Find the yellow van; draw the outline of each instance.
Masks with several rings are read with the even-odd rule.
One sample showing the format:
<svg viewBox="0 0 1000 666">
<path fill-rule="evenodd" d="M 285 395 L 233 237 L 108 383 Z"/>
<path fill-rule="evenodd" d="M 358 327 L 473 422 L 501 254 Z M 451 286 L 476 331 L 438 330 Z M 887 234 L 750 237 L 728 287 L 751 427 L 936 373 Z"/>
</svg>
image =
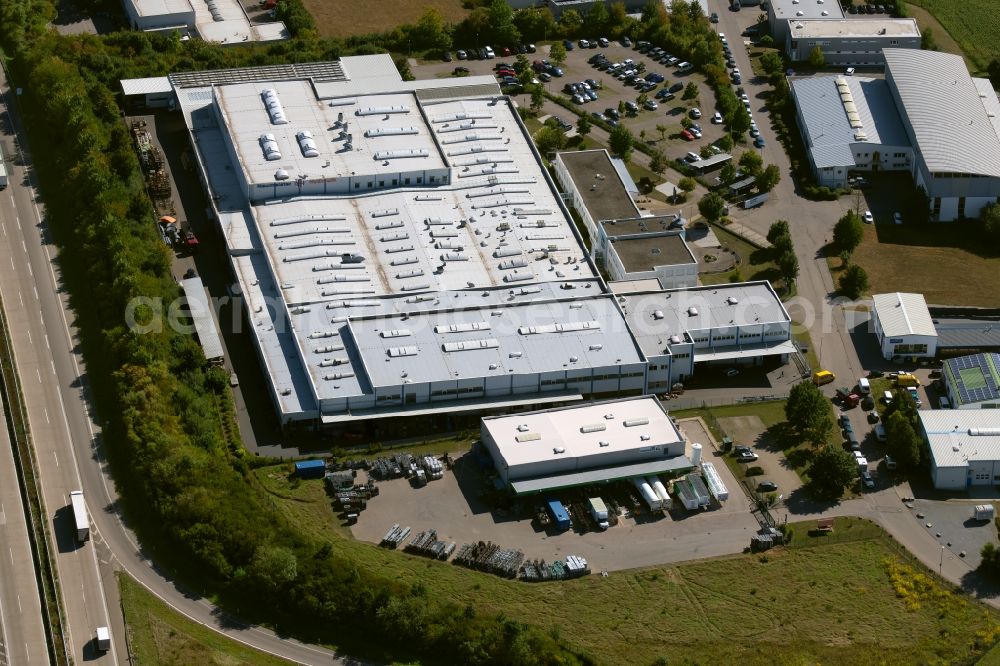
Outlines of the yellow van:
<svg viewBox="0 0 1000 666">
<path fill-rule="evenodd" d="M 832 372 L 825 370 L 818 370 L 813 373 L 812 378 L 815 385 L 819 386 L 827 384 L 835 381 L 836 377 Z"/>
<path fill-rule="evenodd" d="M 897 384 L 901 387 L 919 387 L 921 384 L 918 378 L 911 374 L 906 373 L 902 373 L 897 376 Z"/>
</svg>

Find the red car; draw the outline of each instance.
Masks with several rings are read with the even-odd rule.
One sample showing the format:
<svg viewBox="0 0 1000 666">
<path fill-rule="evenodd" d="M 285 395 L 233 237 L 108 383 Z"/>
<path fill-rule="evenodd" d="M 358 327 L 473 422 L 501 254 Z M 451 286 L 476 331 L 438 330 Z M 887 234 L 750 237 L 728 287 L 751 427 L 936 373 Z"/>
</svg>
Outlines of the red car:
<svg viewBox="0 0 1000 666">
<path fill-rule="evenodd" d="M 694 141 L 695 139 L 694 135 L 689 131 L 689 130 L 685 129 L 681 132 L 681 137 L 689 141 Z"/>
<path fill-rule="evenodd" d="M 503 68 L 496 71 L 496 75 L 501 77 L 504 76 L 517 76 L 515 70 L 508 68 Z"/>
</svg>

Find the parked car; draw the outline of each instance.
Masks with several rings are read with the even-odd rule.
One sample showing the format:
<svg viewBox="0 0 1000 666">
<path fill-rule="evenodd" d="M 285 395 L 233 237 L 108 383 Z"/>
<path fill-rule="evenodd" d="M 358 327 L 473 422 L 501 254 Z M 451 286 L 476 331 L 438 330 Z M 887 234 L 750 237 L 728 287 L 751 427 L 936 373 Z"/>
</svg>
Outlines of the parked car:
<svg viewBox="0 0 1000 666">
<path fill-rule="evenodd" d="M 646 109 L 652 111 L 657 110 L 658 106 L 655 101 L 651 100 L 646 100 L 642 106 Z"/>
<path fill-rule="evenodd" d="M 723 122 L 723 118 L 720 112 L 715 112 L 712 118 L 712 123 L 715 124 L 722 124 Z"/>
<path fill-rule="evenodd" d="M 466 51 L 464 50 L 458 50 L 456 53 L 457 58 L 460 60 L 464 60 L 468 59 L 468 55 Z"/>
<path fill-rule="evenodd" d="M 762 149 L 766 146 L 765 141 L 763 137 L 762 136 L 758 136 L 754 139 L 754 143 L 755 147 Z"/>
<path fill-rule="evenodd" d="M 692 134 L 695 139 L 699 139 L 702 138 L 702 133 L 700 129 L 693 126 L 688 128 L 688 131 Z"/>
<path fill-rule="evenodd" d="M 758 455 L 752 452 L 746 452 L 737 454 L 737 461 L 742 463 L 746 463 L 753 462 L 758 460 Z"/>
<path fill-rule="evenodd" d="M 875 425 L 874 432 L 877 440 L 881 442 L 886 441 L 886 435 L 884 426 L 881 422 Z"/>
<path fill-rule="evenodd" d="M 574 44 L 572 40 L 566 39 L 564 39 L 563 43 L 566 50 L 570 51 L 574 50 Z"/>
<path fill-rule="evenodd" d="M 552 118 L 556 125 L 565 131 L 569 131 L 573 126 L 563 118 L 556 116 Z"/>
<path fill-rule="evenodd" d="M 685 129 L 680 134 L 681 137 L 688 141 L 693 141 L 695 140 L 694 136 L 689 130 Z"/>
<path fill-rule="evenodd" d="M 894 212 L 893 214 L 893 218 L 894 222 L 896 225 L 900 225 L 903 223 L 903 219 L 901 213 L 899 212 Z"/>
<path fill-rule="evenodd" d="M 448 51 L 444 51 L 442 55 L 442 60 L 445 62 L 452 62 L 453 60 L 452 54 Z"/>
<path fill-rule="evenodd" d="M 861 480 L 864 488 L 870 490 L 875 488 L 876 486 L 874 479 L 869 471 L 866 470 L 861 472 Z"/>
<path fill-rule="evenodd" d="M 897 465 L 895 460 L 893 459 L 891 455 L 886 455 L 884 459 L 886 467 L 886 469 L 891 471 L 896 469 Z"/>
<path fill-rule="evenodd" d="M 609 45 L 609 41 L 606 37 L 602 37 L 598 39 L 598 43 L 602 48 L 610 46 Z"/>
<path fill-rule="evenodd" d="M 863 219 L 864 223 L 868 224 L 872 224 L 874 221 L 872 212 L 870 210 L 866 210 L 863 215 Z"/>
<path fill-rule="evenodd" d="M 626 47 L 626 48 L 631 47 L 632 44 L 630 39 L 626 36 L 622 38 L 620 42 L 621 46 Z"/>
<path fill-rule="evenodd" d="M 758 484 L 757 489 L 758 492 L 776 492 L 778 487 L 776 483 L 772 481 L 763 481 Z"/>
<path fill-rule="evenodd" d="M 714 24 L 719 22 L 719 16 L 716 12 L 712 12 L 710 18 L 710 22 Z"/>
<path fill-rule="evenodd" d="M 689 112 L 689 116 L 694 119 L 700 119 L 702 114 L 699 108 L 695 107 L 696 108 L 692 108 Z"/>
</svg>

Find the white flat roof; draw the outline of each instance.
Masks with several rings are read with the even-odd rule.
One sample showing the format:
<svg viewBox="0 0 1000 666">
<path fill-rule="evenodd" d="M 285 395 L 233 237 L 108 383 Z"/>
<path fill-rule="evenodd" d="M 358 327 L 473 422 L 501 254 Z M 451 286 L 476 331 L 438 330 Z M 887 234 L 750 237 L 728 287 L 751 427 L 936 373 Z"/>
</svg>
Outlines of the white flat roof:
<svg viewBox="0 0 1000 666">
<path fill-rule="evenodd" d="M 926 433 L 932 455 L 937 467 L 964 467 L 968 461 L 1000 461 L 1000 411 L 987 409 L 983 410 L 917 410 L 923 431 Z"/>
<path fill-rule="evenodd" d="M 494 441 L 501 456 L 510 467 L 559 458 L 571 458 L 624 451 L 684 441 L 682 435 L 654 396 L 644 396 L 635 398 L 608 401 L 527 413 L 483 418 L 482 423 Z"/>
<path fill-rule="evenodd" d="M 280 409 L 287 415 L 316 409 L 316 401 L 370 395 L 375 387 L 419 381 L 449 381 L 457 372 L 480 377 L 562 368 L 564 363 L 580 369 L 643 362 L 613 301 L 601 295 L 602 286 L 508 99 L 497 97 L 495 83 L 452 79 L 426 82 L 391 82 L 389 57 L 343 58 L 340 66 L 353 79 L 316 84 L 304 79 L 276 81 L 256 80 L 251 70 L 242 71 L 234 84 L 177 89 L 178 98 L 206 169 L 221 228 Z M 250 204 L 236 177 L 242 168 L 252 177 L 272 179 L 278 165 L 295 178 L 298 170 L 342 172 L 352 164 L 383 168 L 370 151 L 395 149 L 412 140 L 428 148 L 428 156 L 405 160 L 407 173 L 415 170 L 414 159 L 450 173 L 450 184 L 401 186 L 355 195 L 294 197 Z M 342 111 L 359 150 L 339 159 L 329 147 L 329 129 Z M 551 336 L 518 334 L 519 325 L 545 326 L 574 321 L 597 321 L 601 327 Z M 418 356 L 389 356 L 389 349 L 410 344 L 380 335 L 392 319 L 391 330 L 411 328 Z M 274 88 L 289 124 L 273 126 L 261 95 Z M 434 326 L 467 323 L 488 320 L 493 330 L 436 334 Z M 321 156 L 304 158 L 294 134 L 310 126 Z M 283 159 L 268 163 L 260 149 L 259 134 L 274 133 Z M 445 352 L 445 342 L 472 341 L 496 337 L 499 346 Z M 364 86 L 367 74 L 378 94 L 335 96 L 353 86 Z M 365 131 L 413 126 L 415 133 L 364 137 Z M 227 130 L 237 139 L 239 164 L 235 164 L 224 143 Z M 225 104 L 225 127 L 215 122 L 214 98 Z"/>
<path fill-rule="evenodd" d="M 914 335 L 937 337 L 937 333 L 923 295 L 914 293 L 897 293 L 875 294 L 873 300 L 875 313 L 886 336 L 891 337 Z"/>
<path fill-rule="evenodd" d="M 646 356 L 663 355 L 672 343 L 671 338 L 676 335 L 683 342 L 691 342 L 685 337 L 688 332 L 790 322 L 789 316 L 768 282 L 762 281 L 680 289 L 617 294 L 617 298 L 632 332 Z M 729 299 L 736 299 L 732 304 Z M 693 308 L 696 314 L 691 314 Z"/>
<path fill-rule="evenodd" d="M 812 18 L 819 19 L 844 19 L 844 13 L 839 3 L 835 0 L 771 0 L 770 9 L 778 20 L 799 18 L 806 19 Z"/>
<path fill-rule="evenodd" d="M 193 5 L 190 0 L 130 0 L 135 8 L 139 16 L 156 16 L 182 13 L 194 11 Z"/>
<path fill-rule="evenodd" d="M 834 19 L 828 18 L 789 19 L 789 31 L 793 38 L 818 38 L 851 37 L 855 38 L 878 37 L 889 39 L 901 37 L 920 37 L 920 32 L 915 19 L 909 18 L 856 18 Z"/>
<path fill-rule="evenodd" d="M 396 174 L 402 171 L 444 168 L 444 161 L 420 115 L 415 97 L 412 93 L 383 94 L 341 100 L 335 107 L 319 102 L 309 80 L 247 83 L 215 87 L 216 100 L 237 150 L 239 161 L 249 183 L 273 183 L 278 169 L 284 170 L 291 181 L 303 175 L 312 178 L 342 178 L 354 174 Z M 273 125 L 262 95 L 265 90 L 275 90 L 288 124 Z M 310 131 L 319 153 L 313 157 L 305 157 L 296 136 L 301 131 Z M 281 157 L 272 161 L 266 160 L 261 143 L 261 135 L 273 135 Z M 336 126 L 341 113 L 348 125 L 347 132 L 353 140 L 352 150 L 346 150 L 347 139 L 340 138 L 342 128 Z M 386 159 L 378 154 L 401 150 L 416 151 L 404 158 Z M 377 109 L 391 110 L 386 113 L 373 113 Z"/>
</svg>

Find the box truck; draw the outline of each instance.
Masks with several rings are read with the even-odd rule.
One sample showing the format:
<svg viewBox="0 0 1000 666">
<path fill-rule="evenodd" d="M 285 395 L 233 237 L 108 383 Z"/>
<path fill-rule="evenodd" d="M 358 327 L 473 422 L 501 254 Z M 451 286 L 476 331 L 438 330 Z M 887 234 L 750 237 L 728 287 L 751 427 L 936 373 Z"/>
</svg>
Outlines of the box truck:
<svg viewBox="0 0 1000 666">
<path fill-rule="evenodd" d="M 82 491 L 77 490 L 70 493 L 71 504 L 75 522 L 76 532 L 76 537 L 79 543 L 85 542 L 89 537 L 89 519 Z"/>
<path fill-rule="evenodd" d="M 989 521 L 993 519 L 995 514 L 995 510 L 993 504 L 987 504 L 983 505 L 975 505 L 973 513 L 973 519 L 977 521 Z"/>
<path fill-rule="evenodd" d="M 547 505 L 552 516 L 555 526 L 562 530 L 568 530 L 571 526 L 570 516 L 561 503 L 557 500 L 548 500 Z"/>
<path fill-rule="evenodd" d="M 111 642 L 110 633 L 108 627 L 104 626 L 96 628 L 96 647 L 99 652 L 107 652 L 111 647 Z"/>
<path fill-rule="evenodd" d="M 598 526 L 603 530 L 609 528 L 608 508 L 601 498 L 597 497 L 598 498 L 590 498 L 589 501 L 590 510 L 593 517 Z"/>
<path fill-rule="evenodd" d="M 8 174 L 2 151 L 0 149 L 0 191 L 6 188 L 8 184 Z"/>
</svg>

